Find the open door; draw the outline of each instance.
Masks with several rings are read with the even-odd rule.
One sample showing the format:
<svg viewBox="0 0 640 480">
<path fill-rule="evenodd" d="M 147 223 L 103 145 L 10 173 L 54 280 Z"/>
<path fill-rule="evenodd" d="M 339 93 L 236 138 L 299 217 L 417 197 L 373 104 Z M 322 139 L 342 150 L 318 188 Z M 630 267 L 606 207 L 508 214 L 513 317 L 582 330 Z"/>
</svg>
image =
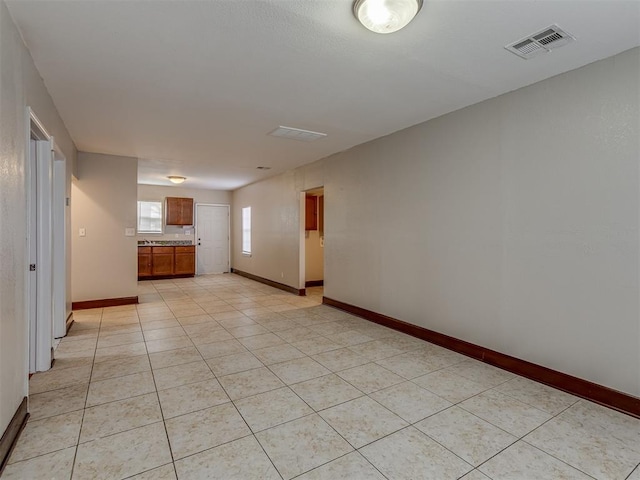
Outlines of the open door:
<svg viewBox="0 0 640 480">
<path fill-rule="evenodd" d="M 29 322 L 29 373 L 48 370 L 51 366 L 53 358 L 53 343 L 54 335 L 64 336 L 67 315 L 66 298 L 66 237 L 65 233 L 66 177 L 65 159 L 55 145 L 54 139 L 46 131 L 33 112 L 29 109 L 30 121 L 29 125 L 28 192 L 28 229 L 27 290 L 28 294 L 27 307 Z"/>
</svg>

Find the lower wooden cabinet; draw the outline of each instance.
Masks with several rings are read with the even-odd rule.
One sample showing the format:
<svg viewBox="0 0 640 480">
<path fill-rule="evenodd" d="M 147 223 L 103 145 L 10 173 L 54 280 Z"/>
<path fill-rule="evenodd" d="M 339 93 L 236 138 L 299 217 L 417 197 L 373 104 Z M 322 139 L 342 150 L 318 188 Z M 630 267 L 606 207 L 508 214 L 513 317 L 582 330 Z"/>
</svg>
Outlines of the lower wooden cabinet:
<svg viewBox="0 0 640 480">
<path fill-rule="evenodd" d="M 195 275 L 195 246 L 154 246 L 150 247 L 138 247 L 138 279 L 178 276 L 191 276 Z"/>
<path fill-rule="evenodd" d="M 152 256 L 151 247 L 138 247 L 138 278 L 146 278 L 152 276 Z"/>
<path fill-rule="evenodd" d="M 195 275 L 195 246 L 176 246 L 175 249 L 174 270 L 174 274 L 179 275 Z"/>
<path fill-rule="evenodd" d="M 168 246 L 166 247 L 152 247 L 152 276 L 166 276 L 174 274 L 174 246 Z"/>
</svg>

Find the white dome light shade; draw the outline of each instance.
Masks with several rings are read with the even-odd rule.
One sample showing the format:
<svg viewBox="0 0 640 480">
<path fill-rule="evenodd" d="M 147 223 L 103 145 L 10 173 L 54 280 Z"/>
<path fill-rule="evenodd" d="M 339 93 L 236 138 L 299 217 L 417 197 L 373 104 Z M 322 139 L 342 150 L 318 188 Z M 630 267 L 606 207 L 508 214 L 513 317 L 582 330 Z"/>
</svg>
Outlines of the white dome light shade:
<svg viewBox="0 0 640 480">
<path fill-rule="evenodd" d="M 405 27 L 416 15 L 422 6 L 423 0 L 357 0 L 354 4 L 353 10 L 356 17 L 366 28 L 376 33 L 386 34 L 395 32 Z"/>
</svg>

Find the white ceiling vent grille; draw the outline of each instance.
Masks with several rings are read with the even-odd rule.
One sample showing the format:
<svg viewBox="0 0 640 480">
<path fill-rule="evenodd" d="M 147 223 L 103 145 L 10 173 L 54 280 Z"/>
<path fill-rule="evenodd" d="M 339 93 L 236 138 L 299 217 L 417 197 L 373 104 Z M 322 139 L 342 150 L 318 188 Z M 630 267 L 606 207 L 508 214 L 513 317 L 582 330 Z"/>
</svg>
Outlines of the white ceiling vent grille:
<svg viewBox="0 0 640 480">
<path fill-rule="evenodd" d="M 506 46 L 505 47 L 507 50 L 525 59 L 531 58 L 541 53 L 549 52 L 554 49 L 565 45 L 575 40 L 574 37 L 561 29 L 556 25 L 552 25 L 540 31 Z"/>
<path fill-rule="evenodd" d="M 328 136 L 324 133 L 316 132 L 283 126 L 279 126 L 278 128 L 268 134 L 275 137 L 281 137 L 290 139 L 295 140 L 308 142 L 316 140 Z"/>
</svg>

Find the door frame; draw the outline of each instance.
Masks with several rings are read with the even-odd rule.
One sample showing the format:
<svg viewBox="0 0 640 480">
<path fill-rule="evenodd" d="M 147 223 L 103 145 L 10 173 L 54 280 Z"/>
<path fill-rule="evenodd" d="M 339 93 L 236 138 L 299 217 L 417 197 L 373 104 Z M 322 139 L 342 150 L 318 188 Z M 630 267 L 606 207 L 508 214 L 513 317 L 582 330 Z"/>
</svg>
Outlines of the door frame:
<svg viewBox="0 0 640 480">
<path fill-rule="evenodd" d="M 53 357 L 53 344 L 54 332 L 60 323 L 66 327 L 66 229 L 65 225 L 66 203 L 66 159 L 47 130 L 30 107 L 26 107 L 26 168 L 25 183 L 27 210 L 27 243 L 25 265 L 26 270 L 25 307 L 27 313 L 28 329 L 26 357 L 29 372 L 45 371 L 51 368 Z M 59 222 L 60 207 L 63 221 L 58 226 L 54 225 L 54 189 L 58 199 L 62 193 L 62 203 L 59 207 L 55 220 Z M 54 244 L 62 253 L 60 258 L 54 262 Z M 35 149 L 30 143 L 35 140 Z M 31 270 L 30 265 L 35 265 L 35 270 Z"/>
<path fill-rule="evenodd" d="M 231 244 L 230 237 L 231 233 L 230 212 L 230 204 L 197 203 L 195 205 L 195 210 L 194 214 L 195 218 L 194 239 L 194 244 L 196 247 L 196 275 L 199 275 L 198 268 L 198 240 L 197 242 L 198 234 L 198 207 L 202 206 L 219 207 L 226 207 L 227 211 L 227 234 L 228 264 L 225 273 L 229 273 L 231 270 L 230 264 L 231 260 Z"/>
<path fill-rule="evenodd" d="M 320 185 L 299 192 L 299 286 L 299 290 L 304 291 L 306 296 L 306 227 L 306 197 L 307 193 L 313 191 L 322 189 L 324 193 L 324 185 Z M 324 251 L 323 252 L 323 264 L 325 260 Z"/>
<path fill-rule="evenodd" d="M 299 194 L 299 272 L 298 289 L 306 294 L 306 222 L 306 191 L 301 191 Z"/>
<path fill-rule="evenodd" d="M 67 266 L 67 233 L 66 228 L 68 219 L 66 190 L 67 184 L 67 164 L 66 159 L 52 136 L 51 140 L 53 156 L 52 189 L 52 237 L 53 241 L 52 248 L 52 276 L 53 282 L 52 286 L 53 306 L 53 338 L 65 337 L 67 320 L 71 312 L 68 311 L 66 274 Z"/>
</svg>

